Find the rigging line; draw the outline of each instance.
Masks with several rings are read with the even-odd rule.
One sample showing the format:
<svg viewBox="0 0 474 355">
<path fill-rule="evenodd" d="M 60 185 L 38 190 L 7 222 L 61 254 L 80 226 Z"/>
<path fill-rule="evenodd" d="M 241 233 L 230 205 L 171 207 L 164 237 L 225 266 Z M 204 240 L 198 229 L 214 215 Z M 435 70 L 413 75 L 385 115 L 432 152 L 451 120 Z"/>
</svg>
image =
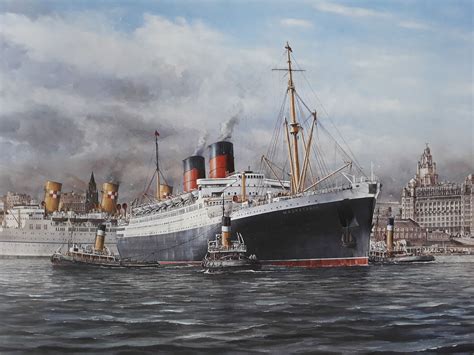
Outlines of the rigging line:
<svg viewBox="0 0 474 355">
<path fill-rule="evenodd" d="M 331 135 L 327 129 L 325 129 L 325 130 L 334 142 L 339 145 L 340 148 L 347 157 L 349 159 L 352 161 L 354 161 L 356 165 L 358 164 L 360 165 L 351 150 L 352 156 L 352 157 L 346 152 L 345 151 L 343 147 L 338 144 L 336 139 Z M 303 100 L 302 102 L 309 111 L 309 107 L 307 107 Z M 360 167 L 359 165 L 359 169 L 361 169 Z M 332 121 L 331 123 L 333 123 Z M 341 138 L 343 138 L 342 136 Z M 340 133 L 339 134 L 340 136 Z M 347 143 L 346 144 L 347 146 Z M 362 173 L 363 175 L 363 172 Z"/>
<path fill-rule="evenodd" d="M 285 109 L 286 105 L 286 102 L 288 94 L 286 93 L 283 99 L 275 126 L 270 146 L 267 152 L 267 157 L 271 159 L 273 159 L 276 153 L 277 145 L 278 147 L 278 142 L 281 132 L 281 125 L 283 118 L 283 113 Z"/>
<path fill-rule="evenodd" d="M 353 162 L 353 164 L 355 167 L 359 172 L 361 174 L 366 177 L 368 177 L 367 176 L 362 169 L 357 161 L 353 161 L 351 156 L 336 142 L 338 141 L 335 141 L 335 143 L 339 149 L 339 152 L 343 155 L 344 155 L 346 159 L 348 159 Z M 322 124 L 321 127 L 326 133 L 326 134 L 330 135 L 330 134 L 327 130 Z"/>
<path fill-rule="evenodd" d="M 352 155 L 351 160 L 359 164 L 356 158 L 349 145 L 342 135 L 332 119 L 325 107 L 322 101 L 317 94 L 313 88 L 307 77 L 303 74 L 302 75 L 303 77 L 315 97 L 319 103 L 322 109 L 326 116 L 329 120 L 344 143 L 351 154 Z M 295 58 L 294 60 L 296 65 L 300 68 L 300 67 L 298 63 Z"/>
<path fill-rule="evenodd" d="M 156 172 L 156 170 L 155 166 L 151 169 L 150 167 L 154 158 L 154 151 L 152 155 L 150 158 L 150 160 L 148 164 L 149 169 L 147 175 L 146 174 L 147 178 L 153 171 L 153 176 L 149 179 L 145 179 L 143 188 L 142 193 L 148 192 L 146 191 L 148 190 L 147 185 L 148 181 L 152 181 Z"/>
<path fill-rule="evenodd" d="M 341 153 L 347 158 L 352 161 L 353 161 L 354 164 L 363 175 L 366 176 L 359 164 L 357 160 L 353 160 L 353 156 L 352 158 L 335 139 L 327 129 L 324 124 L 323 124 L 320 122 L 321 129 L 333 140 L 340 150 Z"/>
<path fill-rule="evenodd" d="M 322 175 L 326 175 L 330 172 L 325 161 L 323 151 L 320 144 L 321 140 L 322 139 L 318 138 L 316 141 L 315 147 L 313 147 L 313 154 L 316 158 L 317 163 L 319 168 Z M 317 132 L 317 137 L 319 137 L 319 130 Z M 319 152 L 319 154 L 316 153 Z"/>
<path fill-rule="evenodd" d="M 153 175 L 149 181 L 149 182 L 143 194 L 145 195 L 148 194 L 150 188 L 154 178 L 157 172 L 156 173 L 156 169 L 153 174 Z"/>
</svg>

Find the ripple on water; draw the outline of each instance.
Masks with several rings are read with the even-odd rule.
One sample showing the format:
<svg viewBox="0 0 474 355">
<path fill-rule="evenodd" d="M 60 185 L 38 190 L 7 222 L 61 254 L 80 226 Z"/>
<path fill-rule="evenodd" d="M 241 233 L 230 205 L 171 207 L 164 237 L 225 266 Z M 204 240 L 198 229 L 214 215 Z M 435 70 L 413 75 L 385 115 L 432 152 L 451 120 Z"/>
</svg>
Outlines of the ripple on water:
<svg viewBox="0 0 474 355">
<path fill-rule="evenodd" d="M 473 352 L 474 348 L 471 338 L 474 333 L 474 288 L 471 281 L 474 270 L 474 262 L 453 262 L 448 260 L 424 265 L 305 270 L 279 268 L 251 273 L 208 275 L 201 273 L 199 269 L 187 267 L 140 271 L 100 269 L 97 273 L 71 272 L 52 269 L 47 260 L 36 259 L 0 260 L 0 344 L 0 352 L 20 351 L 29 352 L 132 352 L 136 351 L 187 352 L 261 352 L 279 353 L 294 352 L 408 352 L 412 351 L 439 352 Z"/>
</svg>

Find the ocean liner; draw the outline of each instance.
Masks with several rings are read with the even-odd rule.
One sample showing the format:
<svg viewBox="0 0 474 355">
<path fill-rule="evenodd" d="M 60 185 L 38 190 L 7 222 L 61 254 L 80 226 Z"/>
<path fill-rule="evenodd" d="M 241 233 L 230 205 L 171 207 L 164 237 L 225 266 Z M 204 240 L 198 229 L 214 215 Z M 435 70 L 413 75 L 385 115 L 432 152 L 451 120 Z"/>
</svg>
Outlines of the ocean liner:
<svg viewBox="0 0 474 355">
<path fill-rule="evenodd" d="M 184 160 L 184 192 L 176 196 L 165 196 L 160 192 L 160 184 L 157 178 L 156 201 L 133 207 L 128 225 L 117 233 L 117 246 L 121 257 L 158 262 L 162 265 L 171 264 L 199 264 L 206 253 L 209 240 L 213 239 L 220 226 L 223 207 L 232 219 L 232 232 L 244 234 L 249 254 L 256 254 L 263 264 L 310 267 L 367 265 L 372 217 L 375 201 L 381 186 L 373 177 L 358 178 L 343 171 L 352 168 L 353 162 L 346 159 L 339 168 L 325 174 L 316 174 L 317 163 L 312 162 L 312 157 L 316 155 L 313 142 L 315 129 L 320 126 L 316 111 L 309 110 L 294 87 L 293 73 L 301 70 L 292 68 L 292 50 L 287 42 L 286 49 L 287 68 L 283 69 L 288 77 L 288 84 L 284 101 L 289 103 L 288 109 L 290 122 L 280 114 L 282 121 L 278 130 L 285 139 L 286 169 L 280 167 L 272 160 L 274 149 L 269 149 L 270 154 L 262 157 L 262 163 L 270 172 L 271 178 L 262 172 L 243 171 L 235 172 L 234 165 L 233 144 L 228 141 L 220 141 L 210 145 L 209 175 L 206 179 L 205 161 L 203 156 L 192 156 Z M 301 121 L 302 108 L 308 109 L 309 117 Z M 342 183 L 326 184 L 337 177 Z M 157 176 L 160 176 L 157 157 Z M 155 145 L 158 149 L 158 136 Z"/>
<path fill-rule="evenodd" d="M 59 206 L 62 184 L 54 181 L 48 181 L 45 185 L 45 196 L 42 205 L 20 205 L 7 209 L 3 220 L 0 226 L 0 257 L 49 257 L 61 246 L 68 243 L 83 244 L 89 244 L 94 240 L 98 224 L 105 224 L 108 232 L 108 248 L 113 252 L 117 253 L 115 237 L 118 219 L 116 215 L 118 191 L 118 185 L 113 183 L 104 183 L 102 187 L 102 199 L 99 211 L 86 213 L 79 213 L 59 211 Z"/>
</svg>

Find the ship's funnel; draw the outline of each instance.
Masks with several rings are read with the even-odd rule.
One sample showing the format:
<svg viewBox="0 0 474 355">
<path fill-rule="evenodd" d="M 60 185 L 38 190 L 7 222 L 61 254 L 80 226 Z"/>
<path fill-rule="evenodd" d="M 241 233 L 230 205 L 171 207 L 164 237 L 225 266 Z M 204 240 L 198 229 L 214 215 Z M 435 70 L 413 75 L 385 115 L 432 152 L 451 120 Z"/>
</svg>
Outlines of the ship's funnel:
<svg viewBox="0 0 474 355">
<path fill-rule="evenodd" d="M 169 185 L 164 184 L 160 184 L 160 199 L 165 199 L 171 196 L 173 191 L 173 187 Z"/>
<path fill-rule="evenodd" d="M 213 143 L 213 144 L 209 146 L 210 151 L 210 155 L 209 168 L 210 169 L 209 176 L 211 178 L 224 178 L 229 174 L 234 172 L 234 164 L 233 145 L 231 142 L 223 141 Z"/>
<path fill-rule="evenodd" d="M 103 251 L 105 242 L 105 233 L 106 227 L 104 224 L 100 224 L 97 229 L 95 240 L 95 244 L 94 249 L 97 251 Z"/>
<path fill-rule="evenodd" d="M 231 218 L 228 216 L 223 216 L 222 219 L 221 235 L 222 237 L 222 245 L 227 248 L 229 248 L 231 244 Z"/>
<path fill-rule="evenodd" d="M 51 213 L 59 210 L 59 205 L 61 192 L 62 184 L 57 182 L 51 181 L 47 181 L 45 185 L 44 192 L 45 192 L 44 203 L 45 213 Z"/>
<path fill-rule="evenodd" d="M 387 236 L 386 241 L 387 247 L 387 251 L 390 255 L 393 251 L 393 244 L 394 224 L 394 219 L 395 218 L 391 217 L 388 219 L 387 230 Z"/>
<path fill-rule="evenodd" d="M 197 189 L 197 179 L 205 178 L 205 161 L 204 157 L 200 156 L 192 156 L 183 160 L 183 167 L 184 173 L 183 177 L 184 183 L 184 192 L 188 192 Z"/>
<path fill-rule="evenodd" d="M 116 205 L 118 198 L 118 193 L 119 185 L 114 183 L 104 183 L 102 186 L 102 191 L 101 210 L 108 213 L 113 214 L 116 212 Z"/>
</svg>

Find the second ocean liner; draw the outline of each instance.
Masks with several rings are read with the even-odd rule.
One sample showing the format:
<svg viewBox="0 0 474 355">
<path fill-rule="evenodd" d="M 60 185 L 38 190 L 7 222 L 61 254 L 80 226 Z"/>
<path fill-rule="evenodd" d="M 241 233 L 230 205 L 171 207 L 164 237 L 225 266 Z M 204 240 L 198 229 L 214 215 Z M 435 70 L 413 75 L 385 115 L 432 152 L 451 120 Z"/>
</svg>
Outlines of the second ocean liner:
<svg viewBox="0 0 474 355">
<path fill-rule="evenodd" d="M 286 165 L 289 172 L 285 174 L 285 168 L 279 168 L 267 155 L 261 159 L 272 175 L 271 179 L 262 173 L 249 171 L 235 172 L 232 142 L 224 141 L 216 142 L 210 146 L 209 175 L 206 179 L 205 159 L 201 156 L 192 156 L 184 160 L 184 193 L 166 198 L 158 192 L 156 202 L 139 205 L 133 208 L 128 225 L 117 233 L 117 247 L 122 257 L 148 261 L 157 261 L 161 264 L 199 264 L 206 253 L 208 243 L 220 228 L 223 208 L 232 217 L 232 232 L 244 234 L 249 254 L 256 254 L 263 263 L 276 265 L 310 267 L 367 265 L 373 209 L 381 186 L 372 178 L 360 178 L 344 173 L 343 169 L 352 168 L 352 162 L 346 160 L 340 168 L 322 175 L 313 173 L 318 164 L 311 161 L 316 152 L 313 146 L 314 129 L 320 124 L 315 111 L 308 110 L 309 116 L 301 123 L 296 113 L 298 109 L 307 108 L 295 88 L 293 77 L 295 70 L 292 66 L 292 51 L 288 43 L 286 48 L 287 66 L 284 70 L 288 76 L 288 84 L 285 99 L 288 103 L 290 122 L 282 117 L 282 134 L 285 139 L 287 155 Z M 336 176 L 343 176 L 345 183 L 323 186 Z M 303 135 L 303 124 L 309 121 L 307 135 Z M 162 187 L 157 178 L 157 192 Z M 157 163 L 157 177 L 161 176 Z"/>
</svg>

